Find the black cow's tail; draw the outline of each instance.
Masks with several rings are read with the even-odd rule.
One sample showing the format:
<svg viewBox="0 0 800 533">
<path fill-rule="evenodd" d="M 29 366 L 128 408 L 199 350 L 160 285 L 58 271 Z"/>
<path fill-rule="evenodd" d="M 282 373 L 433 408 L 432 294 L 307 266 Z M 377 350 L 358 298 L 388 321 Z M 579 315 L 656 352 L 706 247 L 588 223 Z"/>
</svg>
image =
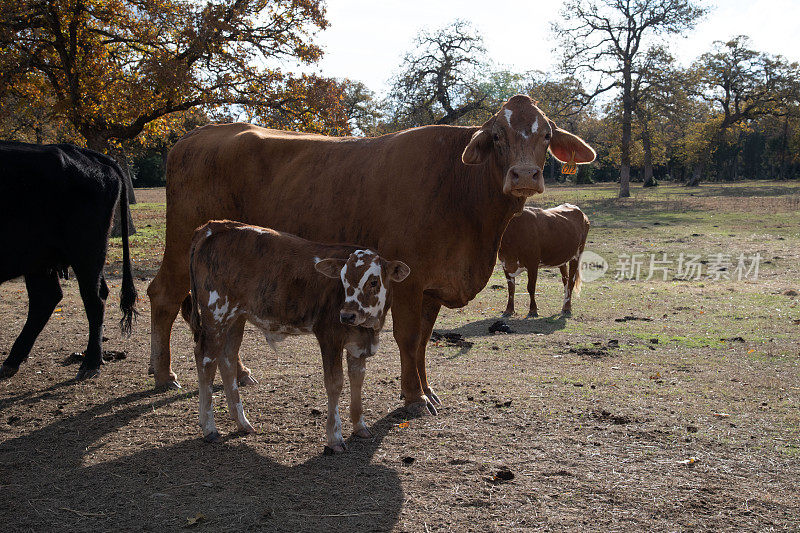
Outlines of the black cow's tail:
<svg viewBox="0 0 800 533">
<path fill-rule="evenodd" d="M 127 181 L 120 168 L 117 166 L 122 185 L 119 199 L 121 232 L 123 251 L 123 275 L 120 296 L 120 307 L 123 315 L 120 321 L 120 327 L 123 333 L 127 336 L 131 336 L 132 323 L 138 314 L 135 307 L 138 295 L 134 284 L 129 247 L 129 225 L 128 221 L 130 214 L 130 210 L 128 198 Z"/>
</svg>

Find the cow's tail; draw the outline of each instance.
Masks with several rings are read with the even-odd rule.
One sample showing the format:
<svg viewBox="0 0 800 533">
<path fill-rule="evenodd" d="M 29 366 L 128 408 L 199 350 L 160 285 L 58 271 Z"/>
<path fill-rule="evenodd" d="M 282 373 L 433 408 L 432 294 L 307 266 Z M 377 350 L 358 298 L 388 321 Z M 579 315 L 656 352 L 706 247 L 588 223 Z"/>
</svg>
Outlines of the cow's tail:
<svg viewBox="0 0 800 533">
<path fill-rule="evenodd" d="M 121 290 L 120 295 L 120 306 L 122 313 L 122 317 L 120 321 L 120 327 L 122 331 L 126 336 L 130 336 L 132 328 L 132 323 L 138 314 L 135 307 L 138 295 L 134 284 L 129 246 L 129 223 L 130 209 L 128 200 L 127 181 L 120 168 L 117 166 L 122 185 L 121 189 L 119 203 L 120 209 L 120 222 L 123 251 L 123 273 Z"/>
<path fill-rule="evenodd" d="M 580 259 L 582 254 L 581 253 L 578 257 L 576 272 L 576 276 L 573 288 L 572 293 L 575 297 L 579 296 L 581 292 L 582 283 L 581 272 L 581 263 Z"/>
</svg>

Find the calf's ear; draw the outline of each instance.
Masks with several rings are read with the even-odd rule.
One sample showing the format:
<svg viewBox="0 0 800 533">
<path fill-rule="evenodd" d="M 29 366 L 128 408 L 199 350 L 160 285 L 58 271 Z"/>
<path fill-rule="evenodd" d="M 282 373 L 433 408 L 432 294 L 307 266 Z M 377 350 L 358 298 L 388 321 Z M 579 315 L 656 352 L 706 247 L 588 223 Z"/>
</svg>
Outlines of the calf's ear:
<svg viewBox="0 0 800 533">
<path fill-rule="evenodd" d="M 553 121 L 548 119 L 552 131 L 549 149 L 555 158 L 562 162 L 570 162 L 574 154 L 574 163 L 590 163 L 595 159 L 596 155 L 594 150 L 589 146 L 579 137 L 557 127 Z"/>
<path fill-rule="evenodd" d="M 462 153 L 462 162 L 468 165 L 475 165 L 484 163 L 489 155 L 492 145 L 490 134 L 483 128 L 474 133 L 470 141 Z"/>
<path fill-rule="evenodd" d="M 387 269 L 388 275 L 391 280 L 395 282 L 400 282 L 404 280 L 410 273 L 410 268 L 406 264 L 401 261 L 388 261 L 387 264 Z"/>
<path fill-rule="evenodd" d="M 341 271 L 346 263 L 345 259 L 328 258 L 315 262 L 315 268 L 317 271 L 330 278 L 339 279 Z"/>
</svg>

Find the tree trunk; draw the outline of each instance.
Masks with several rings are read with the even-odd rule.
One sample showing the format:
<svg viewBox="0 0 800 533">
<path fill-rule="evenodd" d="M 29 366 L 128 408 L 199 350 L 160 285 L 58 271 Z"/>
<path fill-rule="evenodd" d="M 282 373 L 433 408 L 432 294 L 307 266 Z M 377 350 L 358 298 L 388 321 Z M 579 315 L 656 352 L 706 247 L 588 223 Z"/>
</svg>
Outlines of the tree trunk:
<svg viewBox="0 0 800 533">
<path fill-rule="evenodd" d="M 652 148 L 651 140 L 646 120 L 642 120 L 642 138 L 644 158 L 644 187 L 653 187 L 658 185 L 653 175 Z"/>
<path fill-rule="evenodd" d="M 622 198 L 630 197 L 630 162 L 632 122 L 632 112 L 633 104 L 631 92 L 631 79 L 630 66 L 627 61 L 624 69 L 623 98 L 622 133 L 621 146 L 621 160 L 619 197 Z"/>
<path fill-rule="evenodd" d="M 693 173 L 691 177 L 687 180 L 686 186 L 695 187 L 699 186 L 700 181 L 702 173 L 702 165 L 698 163 L 694 165 L 693 169 Z"/>
</svg>

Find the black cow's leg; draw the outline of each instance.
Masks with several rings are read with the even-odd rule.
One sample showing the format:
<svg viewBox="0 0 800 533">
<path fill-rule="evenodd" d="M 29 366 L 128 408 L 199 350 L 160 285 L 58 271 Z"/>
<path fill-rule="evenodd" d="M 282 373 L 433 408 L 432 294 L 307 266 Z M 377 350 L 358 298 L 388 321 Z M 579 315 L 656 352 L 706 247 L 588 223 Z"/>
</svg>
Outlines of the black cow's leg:
<svg viewBox="0 0 800 533">
<path fill-rule="evenodd" d="M 14 343 L 8 356 L 0 368 L 0 378 L 12 377 L 17 371 L 20 364 L 27 358 L 36 339 L 51 316 L 53 311 L 62 298 L 62 293 L 56 271 L 26 275 L 25 279 L 29 300 L 28 315 L 24 327 Z"/>
<path fill-rule="evenodd" d="M 87 266 L 73 265 L 76 274 L 82 299 L 89 324 L 89 339 L 83 361 L 76 377 L 79 380 L 93 377 L 99 374 L 102 363 L 102 339 L 105 304 L 105 298 L 108 294 L 108 289 L 106 285 L 102 271 L 102 266 L 93 268 Z"/>
</svg>

